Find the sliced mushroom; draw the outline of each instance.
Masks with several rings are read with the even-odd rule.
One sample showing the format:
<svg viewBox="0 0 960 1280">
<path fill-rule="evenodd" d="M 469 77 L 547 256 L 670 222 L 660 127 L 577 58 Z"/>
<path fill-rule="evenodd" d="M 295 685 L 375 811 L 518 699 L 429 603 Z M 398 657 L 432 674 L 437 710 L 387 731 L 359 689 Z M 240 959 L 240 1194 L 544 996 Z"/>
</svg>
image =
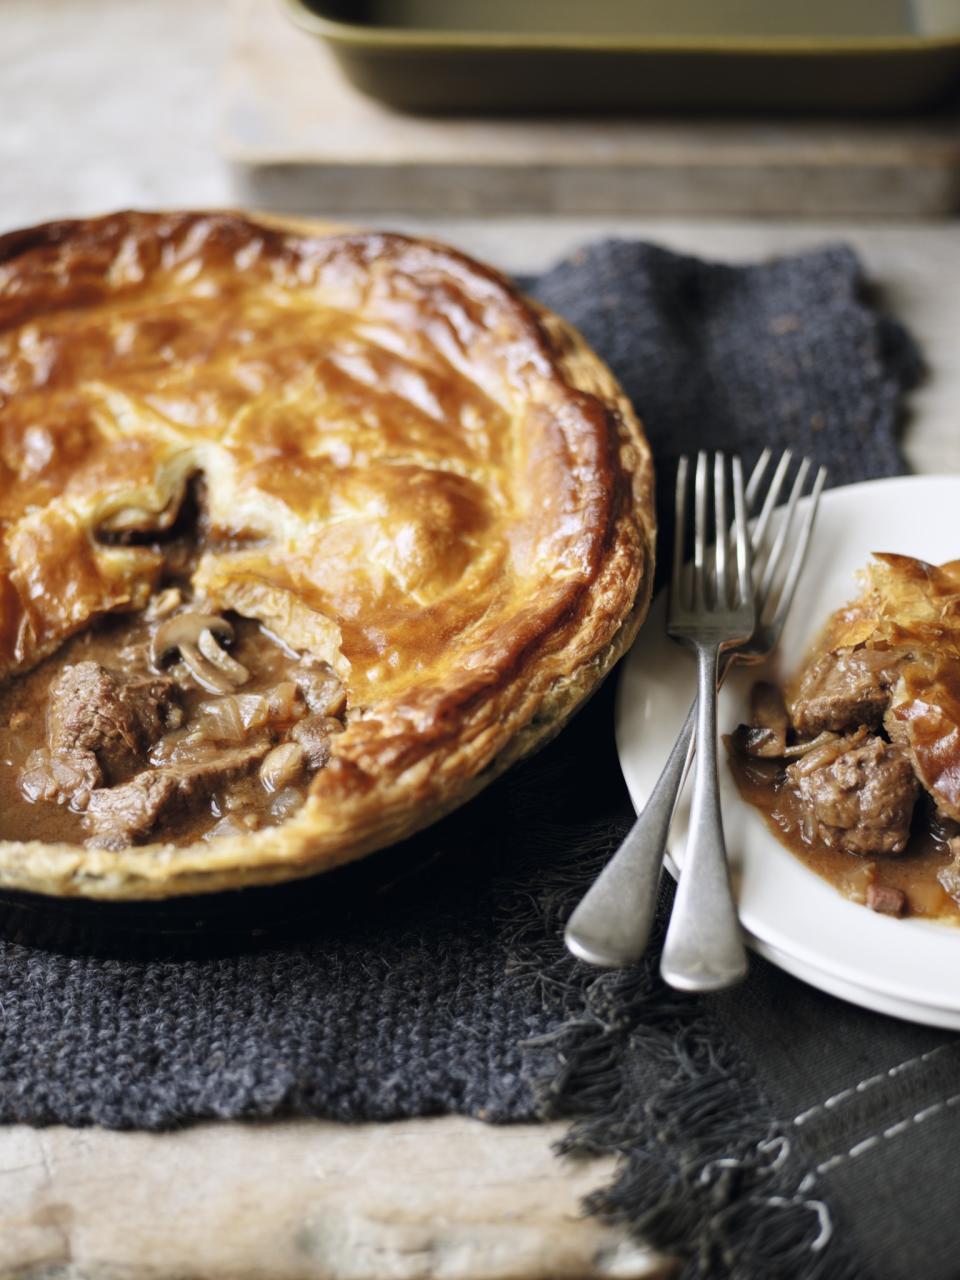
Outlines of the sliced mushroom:
<svg viewBox="0 0 960 1280">
<path fill-rule="evenodd" d="M 249 671 L 220 646 L 213 631 L 209 629 L 203 629 L 200 634 L 197 645 L 202 655 L 225 675 L 235 687 L 244 684 L 249 678 Z"/>
<path fill-rule="evenodd" d="M 186 612 L 166 619 L 156 628 L 151 647 L 151 662 L 159 670 L 171 653 L 176 652 L 197 683 L 208 692 L 226 694 L 246 682 L 250 675 L 245 668 L 224 652 L 217 640 L 231 642 L 234 636 L 233 626 L 223 617 Z"/>
<path fill-rule="evenodd" d="M 751 691 L 751 719 L 749 725 L 740 725 L 735 732 L 734 739 L 738 751 L 753 757 L 777 759 L 783 757 L 786 749 L 789 721 L 782 694 L 775 685 L 763 681 L 755 683 Z"/>
<path fill-rule="evenodd" d="M 786 747 L 789 719 L 781 690 L 772 683 L 760 681 L 755 683 L 751 691 L 751 723 L 755 731 L 752 754 L 770 758 L 782 756 Z"/>
</svg>

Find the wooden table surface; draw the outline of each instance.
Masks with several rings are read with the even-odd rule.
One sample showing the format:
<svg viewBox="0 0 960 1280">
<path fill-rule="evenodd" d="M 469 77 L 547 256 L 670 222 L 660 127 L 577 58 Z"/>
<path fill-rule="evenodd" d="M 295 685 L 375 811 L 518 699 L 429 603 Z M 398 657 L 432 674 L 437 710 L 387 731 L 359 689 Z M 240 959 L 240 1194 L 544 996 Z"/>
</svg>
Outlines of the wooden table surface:
<svg viewBox="0 0 960 1280">
<path fill-rule="evenodd" d="M 210 1123 L 162 1136 L 89 1130 L 0 1128 L 0 1280 L 10 1277 L 212 1280 L 391 1280 L 522 1280 L 663 1275 L 667 1264 L 578 1212 L 581 1196 L 610 1177 L 610 1161 L 564 1162 L 550 1152 L 558 1126 L 493 1128 L 457 1117 L 347 1127 L 326 1122 Z M 0 118 L 0 230 L 52 217 L 126 206 L 214 206 L 240 203 L 246 186 L 216 150 L 215 80 L 224 40 L 224 6 L 184 0 L 5 0 L 0 89 L 21 108 Z M 578 244 L 601 235 L 643 236 L 679 249 L 730 260 L 750 259 L 841 238 L 856 245 L 896 314 L 909 324 L 923 346 L 931 372 L 912 400 L 905 442 L 910 463 L 919 471 L 960 470 L 960 231 L 957 224 L 546 217 L 416 220 L 382 209 L 369 222 L 442 237 L 508 270 L 533 272 Z"/>
</svg>

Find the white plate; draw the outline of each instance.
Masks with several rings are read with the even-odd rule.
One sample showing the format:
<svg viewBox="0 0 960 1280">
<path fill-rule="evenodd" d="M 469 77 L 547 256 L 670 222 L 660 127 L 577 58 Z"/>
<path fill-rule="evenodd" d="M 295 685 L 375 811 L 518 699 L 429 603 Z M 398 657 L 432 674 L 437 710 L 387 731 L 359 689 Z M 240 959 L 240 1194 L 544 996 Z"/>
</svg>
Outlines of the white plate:
<svg viewBox="0 0 960 1280">
<path fill-rule="evenodd" d="M 753 946 L 777 964 L 814 985 L 865 1006 L 923 1022 L 960 1029 L 960 927 L 915 919 L 893 920 L 851 902 L 803 864 L 771 834 L 759 812 L 741 799 L 721 753 L 721 783 L 727 844 L 737 890 L 740 918 Z M 872 551 L 894 551 L 940 563 L 960 556 L 960 476 L 903 478 L 871 482 L 830 491 L 823 496 L 810 551 L 775 668 L 736 668 L 720 694 L 720 731 L 726 734 L 747 718 L 749 689 L 755 680 L 796 670 L 831 612 L 859 592 L 854 574 L 866 565 Z M 621 765 L 635 807 L 642 807 L 681 725 L 695 688 L 692 654 L 667 638 L 664 628 L 665 600 L 661 594 L 623 668 L 617 700 L 617 744 Z M 671 852 L 682 856 L 689 816 L 687 794 L 679 801 L 671 838 Z"/>
<path fill-rule="evenodd" d="M 787 972 L 832 995 L 871 1010 L 913 1022 L 960 1031 L 960 1012 L 913 1002 L 843 980 L 832 973 L 778 951 L 753 939 L 750 943 L 756 951 Z"/>
</svg>

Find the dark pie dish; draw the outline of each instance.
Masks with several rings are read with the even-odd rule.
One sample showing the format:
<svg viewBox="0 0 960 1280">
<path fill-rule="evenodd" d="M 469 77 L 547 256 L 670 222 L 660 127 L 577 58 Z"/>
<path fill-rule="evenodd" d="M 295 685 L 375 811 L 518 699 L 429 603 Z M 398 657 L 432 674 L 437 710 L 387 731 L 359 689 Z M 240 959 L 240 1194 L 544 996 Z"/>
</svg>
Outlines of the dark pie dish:
<svg viewBox="0 0 960 1280">
<path fill-rule="evenodd" d="M 0 890 L 124 901 L 204 894 L 313 876 L 405 839 L 457 807 L 557 731 L 628 647 L 648 607 L 654 534 L 649 448 L 629 404 L 606 367 L 566 323 L 523 299 L 504 278 L 446 247 L 405 237 L 227 214 L 126 214 L 46 225 L 0 237 L 0 423 L 2 427 L 4 560 L 0 578 Z"/>
</svg>

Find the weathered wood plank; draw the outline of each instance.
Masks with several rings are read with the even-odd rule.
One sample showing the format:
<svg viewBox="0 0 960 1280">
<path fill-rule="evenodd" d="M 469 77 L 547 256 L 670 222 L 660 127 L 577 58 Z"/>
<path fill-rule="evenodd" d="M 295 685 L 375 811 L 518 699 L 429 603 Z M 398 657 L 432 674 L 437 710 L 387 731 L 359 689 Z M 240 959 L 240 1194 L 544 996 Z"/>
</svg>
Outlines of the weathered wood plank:
<svg viewBox="0 0 960 1280">
<path fill-rule="evenodd" d="M 435 1280 L 638 1280 L 667 1274 L 666 1264 L 579 1211 L 579 1199 L 613 1168 L 611 1161 L 560 1162 L 549 1149 L 558 1127 L 491 1127 L 459 1118 L 349 1127 L 330 1123 L 207 1124 L 167 1135 L 14 1127 L 0 1130 L 0 1276 L 5 1280 L 150 1280 L 173 1276 L 185 1280 Z"/>
</svg>

